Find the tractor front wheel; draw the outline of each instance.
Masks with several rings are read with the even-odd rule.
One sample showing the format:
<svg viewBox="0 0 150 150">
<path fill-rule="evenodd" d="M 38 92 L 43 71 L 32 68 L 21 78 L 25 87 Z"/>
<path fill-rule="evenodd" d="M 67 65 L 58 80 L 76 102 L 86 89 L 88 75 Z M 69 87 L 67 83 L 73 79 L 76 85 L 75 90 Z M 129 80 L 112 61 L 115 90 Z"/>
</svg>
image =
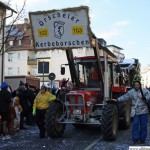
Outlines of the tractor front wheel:
<svg viewBox="0 0 150 150">
<path fill-rule="evenodd" d="M 59 120 L 62 115 L 62 111 L 63 112 L 61 108 L 58 104 L 53 104 L 55 105 L 50 106 L 46 113 L 45 119 L 45 123 L 47 134 L 52 138 L 57 138 L 62 136 L 64 132 L 65 128 L 65 124 L 61 124 L 60 125 Z"/>
<path fill-rule="evenodd" d="M 106 141 L 112 141 L 116 139 L 117 138 L 118 126 L 118 113 L 116 105 L 112 104 L 108 104 L 110 103 L 106 104 L 103 108 L 102 113 L 102 131 L 103 139 Z"/>
</svg>

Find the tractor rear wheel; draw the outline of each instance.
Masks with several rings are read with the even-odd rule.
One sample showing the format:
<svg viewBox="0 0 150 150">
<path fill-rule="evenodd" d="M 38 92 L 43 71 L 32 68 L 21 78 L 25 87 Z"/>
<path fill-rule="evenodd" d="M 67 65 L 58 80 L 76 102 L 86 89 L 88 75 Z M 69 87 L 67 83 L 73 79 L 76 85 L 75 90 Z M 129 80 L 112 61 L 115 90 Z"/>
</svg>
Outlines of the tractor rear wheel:
<svg viewBox="0 0 150 150">
<path fill-rule="evenodd" d="M 57 138 L 62 136 L 64 132 L 65 128 L 65 124 L 61 124 L 60 125 L 59 120 L 63 113 L 62 109 L 59 104 L 53 104 L 55 105 L 51 105 L 47 111 L 46 114 L 45 119 L 45 123 L 47 134 L 52 138 Z"/>
<path fill-rule="evenodd" d="M 103 107 L 102 114 L 102 131 L 103 139 L 106 141 L 112 141 L 116 139 L 117 138 L 118 126 L 118 113 L 116 105 L 112 104 L 107 104 Z"/>
</svg>

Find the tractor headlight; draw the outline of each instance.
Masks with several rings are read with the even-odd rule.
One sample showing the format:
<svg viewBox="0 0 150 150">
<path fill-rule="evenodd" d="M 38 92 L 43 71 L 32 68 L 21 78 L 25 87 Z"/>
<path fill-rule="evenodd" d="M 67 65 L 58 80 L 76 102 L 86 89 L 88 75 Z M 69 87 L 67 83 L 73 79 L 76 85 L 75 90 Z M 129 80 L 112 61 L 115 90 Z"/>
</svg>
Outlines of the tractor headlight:
<svg viewBox="0 0 150 150">
<path fill-rule="evenodd" d="M 87 106 L 90 107 L 92 103 L 93 102 L 87 101 Z"/>
</svg>

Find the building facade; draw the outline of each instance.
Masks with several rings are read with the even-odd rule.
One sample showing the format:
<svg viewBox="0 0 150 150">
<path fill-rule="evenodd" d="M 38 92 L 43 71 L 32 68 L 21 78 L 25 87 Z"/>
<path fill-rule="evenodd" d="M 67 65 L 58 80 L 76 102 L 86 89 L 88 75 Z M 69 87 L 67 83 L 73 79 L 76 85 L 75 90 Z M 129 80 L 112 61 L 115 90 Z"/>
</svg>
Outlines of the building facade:
<svg viewBox="0 0 150 150">
<path fill-rule="evenodd" d="M 4 57 L 5 47 L 5 43 L 7 39 L 5 33 L 5 29 L 6 19 L 14 15 L 12 14 L 17 12 L 11 8 L 4 3 L 0 1 L 0 63 L 1 61 L 0 66 L 0 82 L 1 84 L 4 80 Z M 6 11 L 9 10 L 11 15 L 6 16 Z"/>
<path fill-rule="evenodd" d="M 142 67 L 141 69 L 141 73 L 142 81 L 141 79 L 143 87 L 147 87 L 150 88 L 150 65 L 149 65 L 145 67 Z"/>
<path fill-rule="evenodd" d="M 125 57 L 123 53 L 121 51 L 124 49 L 115 45 L 107 45 L 107 48 L 117 57 L 119 62 L 123 61 L 123 60 Z"/>
</svg>

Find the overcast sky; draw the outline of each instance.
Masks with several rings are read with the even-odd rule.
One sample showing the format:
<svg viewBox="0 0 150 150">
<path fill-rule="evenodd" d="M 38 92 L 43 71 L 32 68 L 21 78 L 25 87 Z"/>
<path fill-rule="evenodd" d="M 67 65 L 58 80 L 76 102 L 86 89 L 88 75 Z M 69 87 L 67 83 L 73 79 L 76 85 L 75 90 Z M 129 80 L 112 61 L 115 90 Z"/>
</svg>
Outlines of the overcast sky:
<svg viewBox="0 0 150 150">
<path fill-rule="evenodd" d="M 126 58 L 138 58 L 143 66 L 150 64 L 150 0 L 142 0 L 144 1 L 138 0 L 27 0 L 25 11 L 28 18 L 28 12 L 31 11 L 47 10 L 56 9 L 60 9 L 70 7 L 74 7 L 84 5 L 89 6 L 90 10 L 90 14 L 91 28 L 98 38 L 104 38 L 107 42 L 108 45 L 112 44 L 120 47 L 124 49 L 122 52 L 124 53 Z M 24 0 L 11 0 L 11 6 L 14 10 L 16 5 L 21 9 Z M 2 0 L 3 2 L 7 2 L 9 0 Z"/>
</svg>

